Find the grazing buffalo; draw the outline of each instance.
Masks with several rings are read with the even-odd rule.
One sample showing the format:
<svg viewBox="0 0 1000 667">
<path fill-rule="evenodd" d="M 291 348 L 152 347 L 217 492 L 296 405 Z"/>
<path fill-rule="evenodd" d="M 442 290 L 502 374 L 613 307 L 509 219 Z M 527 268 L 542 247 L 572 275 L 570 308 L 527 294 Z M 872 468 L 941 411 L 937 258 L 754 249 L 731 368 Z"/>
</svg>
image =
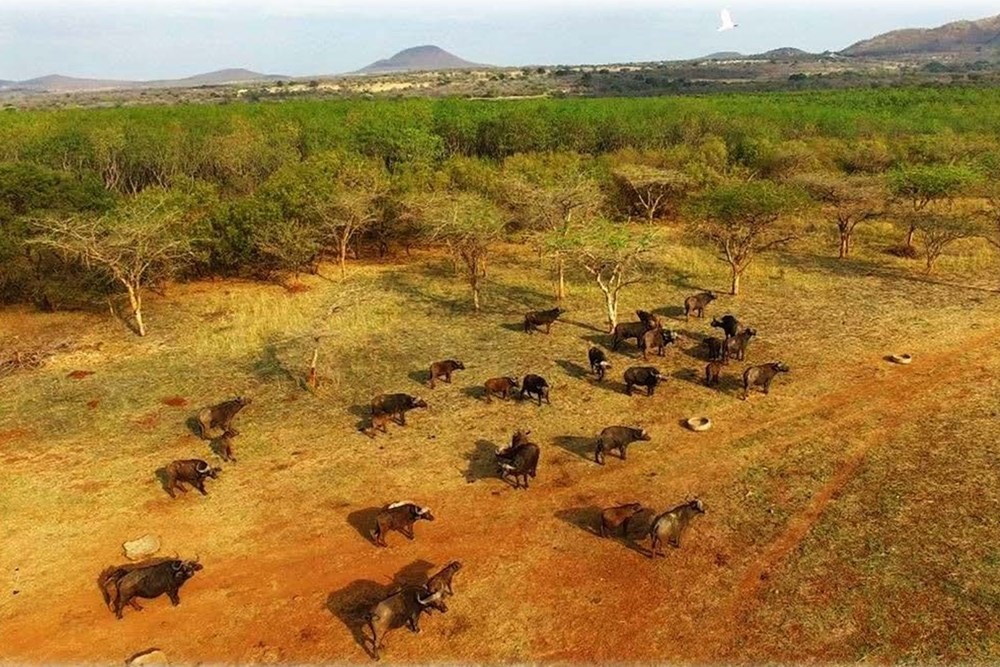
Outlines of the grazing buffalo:
<svg viewBox="0 0 1000 667">
<path fill-rule="evenodd" d="M 734 337 L 739 332 L 739 322 L 736 317 L 728 313 L 721 318 L 711 320 L 711 327 L 720 328 L 724 331 L 726 338 Z"/>
<path fill-rule="evenodd" d="M 705 382 L 706 386 L 714 386 L 719 384 L 721 377 L 721 373 L 724 367 L 724 363 L 720 361 L 710 361 L 705 368 Z"/>
<path fill-rule="evenodd" d="M 675 343 L 677 339 L 677 335 L 673 331 L 661 329 L 660 327 L 646 331 L 639 341 L 639 348 L 642 352 L 643 360 L 647 360 L 647 354 L 649 350 L 656 350 L 659 356 L 664 356 L 666 346 Z"/>
<path fill-rule="evenodd" d="M 724 341 L 716 337 L 707 337 L 702 341 L 707 350 L 708 359 L 714 361 L 724 361 Z"/>
<path fill-rule="evenodd" d="M 429 607 L 441 599 L 443 593 L 429 593 L 424 587 L 406 586 L 400 590 L 392 593 L 373 607 L 365 617 L 365 622 L 371 631 L 372 654 L 376 660 L 380 659 L 380 649 L 383 645 L 387 634 L 392 630 L 406 625 L 412 632 L 419 632 L 419 618 L 421 613 L 429 612 Z"/>
<path fill-rule="evenodd" d="M 614 328 L 611 343 L 611 349 L 616 351 L 621 343 L 631 339 L 635 339 L 637 346 L 642 337 L 646 332 L 655 327 L 651 327 L 647 323 L 641 321 L 617 324 Z"/>
<path fill-rule="evenodd" d="M 608 508 L 602 511 L 601 518 L 600 533 L 602 537 L 607 537 L 621 526 L 623 538 L 628 536 L 628 525 L 630 520 L 644 508 L 640 503 L 629 503 L 624 505 Z"/>
<path fill-rule="evenodd" d="M 233 419 L 242 409 L 252 404 L 252 399 L 243 397 L 237 397 L 233 399 L 200 411 L 197 418 L 201 432 L 201 437 L 205 439 L 213 439 L 211 433 L 218 428 L 224 431 L 230 430 Z"/>
<path fill-rule="evenodd" d="M 430 388 L 434 389 L 436 379 L 443 378 L 445 382 L 450 384 L 452 373 L 458 370 L 464 370 L 465 366 L 461 361 L 453 360 L 445 360 L 432 363 L 430 367 Z"/>
<path fill-rule="evenodd" d="M 525 314 L 524 323 L 524 332 L 531 333 L 539 327 L 544 326 L 546 334 L 550 333 L 551 326 L 564 311 L 559 308 L 555 308 L 545 311 L 533 311 Z"/>
<path fill-rule="evenodd" d="M 757 333 L 755 329 L 751 328 L 747 328 L 739 333 L 735 336 L 726 339 L 723 344 L 723 358 L 727 360 L 734 357 L 740 361 L 744 360 L 747 346 L 749 342 Z"/>
<path fill-rule="evenodd" d="M 401 426 L 406 426 L 405 413 L 411 409 L 420 408 L 427 408 L 427 403 L 418 397 L 400 393 L 381 394 L 374 397 L 371 402 L 371 412 L 373 419 L 373 429 L 376 416 L 384 415 L 390 417 Z"/>
<path fill-rule="evenodd" d="M 98 577 L 98 584 L 106 603 L 118 619 L 122 618 L 123 608 L 127 605 L 136 610 L 142 610 L 135 598 L 153 599 L 167 593 L 174 607 L 180 603 L 179 590 L 183 583 L 192 577 L 196 571 L 204 568 L 197 560 L 187 561 L 175 559 L 154 559 L 142 563 L 130 564 L 108 568 Z"/>
<path fill-rule="evenodd" d="M 596 347 L 591 347 L 588 352 L 588 358 L 591 370 L 595 374 L 598 381 L 603 381 L 607 369 L 611 367 L 611 362 L 607 360 L 605 353 L 600 349 Z"/>
<path fill-rule="evenodd" d="M 768 394 L 770 385 L 777 374 L 790 372 L 790 368 L 782 362 L 775 362 L 767 364 L 750 367 L 743 373 L 743 379 L 744 391 L 742 397 L 743 400 L 747 400 L 751 387 L 761 387 L 764 394 Z"/>
<path fill-rule="evenodd" d="M 695 499 L 673 508 L 655 517 L 650 527 L 649 534 L 651 541 L 651 557 L 658 555 L 664 556 L 661 547 L 663 541 L 667 541 L 675 548 L 679 548 L 682 535 L 694 517 L 706 513 L 702 501 Z"/>
<path fill-rule="evenodd" d="M 543 398 L 547 404 L 550 404 L 549 393 L 549 386 L 546 380 L 539 375 L 528 374 L 523 379 L 519 397 L 523 400 L 526 396 L 530 398 L 533 394 L 536 397 L 539 407 L 542 403 Z"/>
<path fill-rule="evenodd" d="M 413 525 L 418 520 L 434 521 L 434 517 L 429 508 L 422 507 L 410 501 L 399 501 L 386 506 L 375 516 L 375 526 L 371 529 L 370 534 L 376 546 L 387 547 L 385 538 L 388 531 L 393 530 L 400 532 L 410 540 L 414 539 Z"/>
<path fill-rule="evenodd" d="M 514 480 L 514 488 L 521 488 L 520 481 L 523 477 L 523 488 L 529 488 L 528 477 L 536 477 L 540 451 L 538 446 L 526 441 L 526 437 L 520 440 L 515 433 L 515 439 L 519 442 L 503 450 L 497 449 L 496 457 L 501 479 L 506 480 L 508 476 L 512 476 Z"/>
<path fill-rule="evenodd" d="M 704 308 L 718 297 L 712 292 L 705 292 L 686 298 L 684 304 L 686 319 L 689 319 L 692 314 L 699 318 L 704 317 Z"/>
<path fill-rule="evenodd" d="M 652 396 L 659 382 L 665 380 L 667 376 L 661 374 L 659 370 L 653 367 L 631 367 L 625 371 L 624 375 L 625 387 L 625 394 L 631 395 L 633 386 L 639 386 L 646 387 L 647 391 L 647 396 Z"/>
<path fill-rule="evenodd" d="M 458 571 L 462 569 L 462 564 L 458 561 L 452 561 L 429 579 L 424 587 L 432 594 L 436 594 L 441 593 L 440 597 L 432 606 L 443 613 L 447 611 L 447 606 L 444 599 L 454 595 L 452 584 L 453 578 Z"/>
<path fill-rule="evenodd" d="M 650 437 L 645 429 L 640 429 L 623 426 L 613 426 L 603 429 L 597 440 L 595 451 L 595 462 L 603 466 L 605 459 L 604 453 L 617 450 L 622 460 L 626 460 L 626 451 L 629 444 L 638 441 L 649 441 Z"/>
<path fill-rule="evenodd" d="M 486 392 L 486 402 L 492 402 L 492 395 L 499 395 L 503 400 L 507 400 L 518 387 L 518 381 L 516 377 L 510 376 L 498 377 L 488 379 L 484 384 Z"/>
<path fill-rule="evenodd" d="M 213 468 L 207 462 L 198 459 L 176 460 L 167 465 L 164 469 L 164 487 L 172 498 L 176 498 L 175 489 L 186 493 L 188 489 L 182 485 L 187 484 L 195 488 L 203 495 L 207 495 L 204 485 L 205 479 L 209 478 L 216 479 L 222 468 Z"/>
</svg>

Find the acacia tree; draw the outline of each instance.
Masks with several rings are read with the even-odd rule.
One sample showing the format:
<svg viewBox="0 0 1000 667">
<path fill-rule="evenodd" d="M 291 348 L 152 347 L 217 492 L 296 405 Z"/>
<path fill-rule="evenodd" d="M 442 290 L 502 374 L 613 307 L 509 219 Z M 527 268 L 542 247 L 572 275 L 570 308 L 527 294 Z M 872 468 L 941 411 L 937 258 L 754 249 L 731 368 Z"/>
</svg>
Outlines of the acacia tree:
<svg viewBox="0 0 1000 667">
<path fill-rule="evenodd" d="M 701 197 L 695 206 L 695 221 L 692 228 L 696 235 L 710 241 L 717 247 L 721 259 L 729 265 L 731 272 L 731 295 L 739 294 L 741 276 L 758 255 L 783 245 L 797 237 L 795 230 L 783 219 L 801 207 L 801 197 L 799 191 L 767 181 L 753 181 L 743 183 L 729 183 L 714 188 Z"/>
<path fill-rule="evenodd" d="M 922 165 L 899 169 L 888 176 L 888 186 L 891 193 L 897 198 L 909 203 L 910 213 L 918 213 L 938 203 L 949 203 L 976 181 L 976 174 L 966 167 L 947 165 Z M 907 228 L 905 244 L 907 248 L 913 248 L 913 240 L 917 227 L 910 223 Z M 911 215 L 906 218 L 914 223 L 920 218 Z"/>
<path fill-rule="evenodd" d="M 978 221 L 973 216 L 930 212 L 922 212 L 911 215 L 907 221 L 911 228 L 916 229 L 923 248 L 926 265 L 926 273 L 931 274 L 935 263 L 949 246 L 960 240 L 977 236 L 982 234 L 982 228 Z"/>
<path fill-rule="evenodd" d="M 859 176 L 842 177 L 829 174 L 814 174 L 801 177 L 796 181 L 811 197 L 822 205 L 836 223 L 839 236 L 839 259 L 846 259 L 850 254 L 854 231 L 860 224 L 874 220 L 884 215 L 886 193 L 881 181 L 871 177 Z"/>
<path fill-rule="evenodd" d="M 599 212 L 605 200 L 596 181 L 589 173 L 584 158 L 574 153 L 557 153 L 543 156 L 516 155 L 506 160 L 504 167 L 507 177 L 503 185 L 505 200 L 530 226 L 540 232 L 541 247 L 548 247 L 552 250 L 556 264 L 556 299 L 561 300 L 566 297 L 565 279 L 566 257 L 560 248 L 561 244 L 551 244 L 548 239 L 554 235 L 568 238 L 575 224 L 584 224 Z"/>
<path fill-rule="evenodd" d="M 614 181 L 630 209 L 638 210 L 649 223 L 665 211 L 677 205 L 679 199 L 693 188 L 695 182 L 681 171 L 629 164 L 617 168 L 612 174 Z"/>
<path fill-rule="evenodd" d="M 346 276 L 346 257 L 352 242 L 357 236 L 380 219 L 382 198 L 390 191 L 388 174 L 380 161 L 356 155 L 347 155 L 336 152 L 326 152 L 280 171 L 269 182 L 266 194 L 278 198 L 286 215 L 316 229 L 325 244 L 335 251 L 342 278 Z"/>
<path fill-rule="evenodd" d="M 608 319 L 609 332 L 613 331 L 618 322 L 618 309 L 620 294 L 626 287 L 642 282 L 649 273 L 644 267 L 649 254 L 656 247 L 657 237 L 652 230 L 637 231 L 601 219 L 567 236 L 553 236 L 550 242 L 591 276 L 601 291 Z"/>
<path fill-rule="evenodd" d="M 79 261 L 85 267 L 102 272 L 124 288 L 128 296 L 136 333 L 145 337 L 146 331 L 143 315 L 143 292 L 146 287 L 169 276 L 195 257 L 195 238 L 191 229 L 194 222 L 184 209 L 164 191 L 147 190 L 110 213 L 99 217 L 48 218 L 35 221 L 39 234 L 33 241 Z"/>
<path fill-rule="evenodd" d="M 433 242 L 444 242 L 460 263 L 471 291 L 473 306 L 476 311 L 480 311 L 482 286 L 486 270 L 486 262 L 493 247 L 506 237 L 507 221 L 498 207 L 488 199 L 477 193 L 465 192 L 445 192 L 430 195 L 417 200 L 413 205 L 426 225 L 428 238 Z"/>
</svg>

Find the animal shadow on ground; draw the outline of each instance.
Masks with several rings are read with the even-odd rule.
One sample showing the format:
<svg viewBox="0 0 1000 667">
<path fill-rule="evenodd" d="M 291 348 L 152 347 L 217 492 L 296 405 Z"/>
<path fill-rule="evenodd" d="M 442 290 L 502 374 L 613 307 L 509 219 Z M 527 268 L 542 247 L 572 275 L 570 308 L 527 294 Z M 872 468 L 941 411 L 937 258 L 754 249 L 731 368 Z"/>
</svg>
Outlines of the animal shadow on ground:
<svg viewBox="0 0 1000 667">
<path fill-rule="evenodd" d="M 418 560 L 404 567 L 395 574 L 391 584 L 383 584 L 375 581 L 360 579 L 352 582 L 343 588 L 329 593 L 324 606 L 332 615 L 340 620 L 352 634 L 355 641 L 371 659 L 375 657 L 367 628 L 366 617 L 373 607 L 403 585 L 425 583 L 434 565 L 424 560 Z"/>
<path fill-rule="evenodd" d="M 600 333 L 607 335 L 604 330 L 594 325 L 569 319 L 561 319 L 557 321 L 567 324 L 578 327 L 583 329 Z"/>
<path fill-rule="evenodd" d="M 161 486 L 164 492 L 170 495 L 171 488 L 168 485 L 168 480 L 167 475 L 166 468 L 165 466 L 157 469 L 154 474 Z"/>
<path fill-rule="evenodd" d="M 571 377 L 579 379 L 584 378 L 590 375 L 590 370 L 584 366 L 568 360 L 558 360 L 556 363 Z"/>
<path fill-rule="evenodd" d="M 485 387 L 480 385 L 472 385 L 465 387 L 461 390 L 464 395 L 472 399 L 485 401 L 486 395 Z M 498 400 L 503 400 L 498 397 L 494 397 Z"/>
<path fill-rule="evenodd" d="M 371 416 L 371 409 L 370 405 L 359 404 L 348 407 L 348 413 L 359 418 L 355 425 L 357 430 L 369 436 L 368 429 L 372 427 Z"/>
<path fill-rule="evenodd" d="M 524 326 L 523 320 L 518 322 L 508 322 L 501 324 L 501 327 L 505 329 L 510 331 L 524 333 Z M 544 329 L 542 332 L 544 336 Z"/>
<path fill-rule="evenodd" d="M 593 505 L 565 509 L 555 512 L 555 517 L 594 536 L 600 536 L 600 519 L 602 508 Z"/>
<path fill-rule="evenodd" d="M 209 442 L 209 447 L 213 454 L 219 458 L 225 461 L 227 460 L 225 454 L 225 447 L 222 436 L 211 439 Z"/>
<path fill-rule="evenodd" d="M 681 306 L 665 306 L 652 311 L 653 314 L 676 319 L 683 319 L 685 314 L 684 308 Z"/>
<path fill-rule="evenodd" d="M 599 347 L 609 350 L 611 350 L 610 345 L 611 337 L 606 333 L 596 333 L 582 336 L 580 338 L 592 346 Z"/>
<path fill-rule="evenodd" d="M 565 450 L 582 458 L 589 460 L 593 460 L 593 454 L 595 446 L 595 439 L 581 436 L 563 436 L 554 437 L 553 441 L 556 445 Z"/>
<path fill-rule="evenodd" d="M 704 374 L 695 369 L 689 368 L 682 368 L 671 373 L 671 377 L 677 380 L 704 386 Z"/>
<path fill-rule="evenodd" d="M 185 424 L 189 431 L 194 435 L 200 438 L 202 437 L 202 433 L 201 424 L 196 415 L 193 415 L 186 420 Z"/>
<path fill-rule="evenodd" d="M 352 526 L 365 541 L 374 544 L 371 533 L 375 525 L 375 517 L 383 507 L 368 507 L 350 513 L 347 518 L 348 523 Z"/>
<path fill-rule="evenodd" d="M 425 387 L 429 387 L 430 374 L 428 369 L 422 369 L 418 370 L 409 371 L 408 376 L 412 381 Z"/>
<path fill-rule="evenodd" d="M 468 464 L 464 474 L 467 482 L 471 483 L 483 479 L 498 477 L 495 456 L 496 445 L 488 440 L 479 439 L 475 444 L 475 448 L 465 456 Z"/>
</svg>

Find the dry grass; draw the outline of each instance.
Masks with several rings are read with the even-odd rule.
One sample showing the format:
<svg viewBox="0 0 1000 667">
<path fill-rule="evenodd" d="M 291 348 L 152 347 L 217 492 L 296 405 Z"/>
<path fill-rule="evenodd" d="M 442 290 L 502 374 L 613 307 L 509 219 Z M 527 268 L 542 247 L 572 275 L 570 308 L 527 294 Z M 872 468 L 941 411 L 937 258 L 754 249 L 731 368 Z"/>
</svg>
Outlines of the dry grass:
<svg viewBox="0 0 1000 667">
<path fill-rule="evenodd" d="M 153 642 L 183 661 L 364 661 L 344 611 L 423 562 L 466 561 L 451 613 L 427 620 L 422 635 L 394 634 L 387 657 L 394 660 L 675 660 L 766 659 L 996 660 L 996 587 L 987 577 L 996 564 L 996 456 L 995 381 L 1000 355 L 995 344 L 966 345 L 990 332 L 1000 308 L 988 255 L 942 259 L 940 275 L 925 279 L 915 264 L 863 250 L 868 244 L 888 245 L 894 232 L 874 226 L 864 231 L 859 258 L 838 263 L 818 245 L 767 258 L 752 269 L 740 299 L 722 298 L 709 313 L 734 312 L 761 332 L 748 351 L 751 363 L 782 359 L 793 367 L 764 398 L 736 400 L 737 364 L 719 391 L 702 387 L 698 339 L 714 330 L 678 315 L 684 295 L 726 284 L 724 265 L 673 236 L 654 279 L 627 295 L 625 309 L 657 309 L 684 338 L 656 364 L 673 376 L 653 399 L 621 394 L 621 371 L 638 362 L 633 348 L 611 356 L 615 366 L 603 386 L 585 376 L 587 347 L 606 343 L 598 293 L 587 284 L 572 284 L 569 311 L 548 337 L 519 331 L 524 310 L 550 305 L 551 283 L 529 251 L 511 246 L 492 261 L 483 314 L 470 313 L 463 284 L 439 255 L 420 255 L 410 264 L 354 267 L 346 284 L 307 276 L 308 291 L 235 282 L 182 285 L 149 304 L 149 338 L 140 340 L 99 316 L 0 314 L 22 336 L 38 331 L 71 332 L 78 346 L 104 345 L 57 355 L 38 371 L 0 379 L 1 578 L 17 576 L 18 596 L 0 589 L 0 625 L 13 629 L 0 660 L 117 661 Z M 200 554 L 207 567 L 184 590 L 177 610 L 159 600 L 117 622 L 102 608 L 93 580 L 100 568 L 120 559 L 120 543 L 147 532 L 160 534 L 167 553 Z M 710 506 L 681 549 L 662 563 L 586 532 L 593 508 L 639 499 L 659 510 L 696 493 Z M 184 424 L 199 408 L 240 392 L 255 401 L 238 419 L 237 465 L 227 465 L 205 499 L 191 494 L 172 502 L 160 489 L 152 471 L 173 459 L 212 455 Z M 368 509 L 403 496 L 432 505 L 440 520 L 418 526 L 415 543 L 393 535 L 388 551 L 375 551 L 355 526 Z M 513 492 L 492 476 L 489 454 L 518 427 L 531 428 L 543 450 L 539 477 L 528 492 Z M 372 394 L 400 390 L 425 396 L 431 408 L 411 413 L 409 426 L 372 440 L 356 431 Z M 553 405 L 483 403 L 477 389 L 486 377 L 530 372 L 549 378 Z M 600 469 L 589 460 L 594 435 L 612 422 L 645 425 L 654 437 Z M 842 473 L 847 485 L 784 556 L 780 547 Z M 425 387 L 428 364 L 449 356 L 466 362 L 452 386 Z M 623 613 L 629 623 L 609 626 L 604 643 L 594 645 L 589 615 Z M 318 391 L 302 388 L 316 333 L 322 333 Z M 716 426 L 706 434 L 690 433 L 679 422 L 694 414 L 711 416 Z M 915 354 L 911 368 L 890 367 L 882 356 L 900 350 Z M 765 564 L 768 580 L 740 595 L 746 574 Z M 732 594 L 751 626 L 737 633 L 728 606 Z M 844 464 L 860 446 L 865 458 L 856 473 L 846 474 Z M 940 509 L 946 520 L 930 525 L 922 518 Z M 902 606 L 914 611 L 905 622 L 892 613 Z M 95 373 L 76 381 L 66 376 L 79 369 Z M 943 620 L 964 628 L 949 635 Z"/>
</svg>

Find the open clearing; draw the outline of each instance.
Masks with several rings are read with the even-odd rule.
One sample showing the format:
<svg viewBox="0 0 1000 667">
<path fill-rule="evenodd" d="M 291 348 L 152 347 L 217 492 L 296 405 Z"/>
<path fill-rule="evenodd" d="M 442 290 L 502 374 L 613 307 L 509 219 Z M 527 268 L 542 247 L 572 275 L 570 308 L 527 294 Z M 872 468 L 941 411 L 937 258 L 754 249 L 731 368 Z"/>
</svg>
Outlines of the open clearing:
<svg viewBox="0 0 1000 667">
<path fill-rule="evenodd" d="M 526 249 L 511 247 L 491 262 L 484 314 L 469 314 L 462 285 L 439 256 L 421 255 L 407 264 L 354 267 L 343 294 L 340 283 L 306 275 L 294 289 L 233 281 L 179 285 L 148 304 L 149 337 L 139 341 L 104 315 L 0 313 L 0 331 L 104 346 L 58 355 L 41 370 L 0 379 L 0 661 L 115 662 L 154 645 L 179 662 L 368 662 L 357 640 L 358 610 L 397 583 L 421 578 L 454 558 L 463 561 L 448 614 L 425 617 L 420 636 L 400 629 L 389 637 L 383 659 L 391 661 L 1000 661 L 1000 323 L 1000 298 L 982 267 L 951 266 L 941 282 L 924 279 L 899 260 L 865 257 L 841 263 L 804 251 L 771 257 L 752 268 L 742 296 L 713 303 L 707 316 L 733 312 L 761 333 L 748 350 L 748 364 L 784 359 L 793 371 L 776 379 L 770 396 L 738 401 L 734 361 L 719 391 L 702 387 L 698 342 L 710 320 L 684 322 L 680 307 L 685 295 L 726 284 L 722 268 L 701 252 L 678 245 L 665 255 L 657 278 L 625 295 L 626 321 L 635 308 L 657 309 L 683 337 L 657 364 L 672 376 L 652 399 L 621 393 L 621 371 L 637 362 L 634 347 L 623 348 L 603 386 L 587 376 L 586 350 L 606 340 L 596 291 L 572 283 L 567 313 L 548 336 L 520 332 L 523 311 L 549 305 L 551 286 Z M 104 607 L 94 580 L 103 567 L 121 561 L 120 544 L 148 532 L 162 536 L 165 553 L 200 558 L 206 567 L 184 586 L 176 609 L 163 597 L 118 621 Z M 238 418 L 237 464 L 227 464 L 204 498 L 193 492 L 171 501 L 152 472 L 174 458 L 215 458 L 185 424 L 198 408 L 241 393 L 255 400 Z M 599 507 L 635 500 L 661 511 L 691 495 L 704 499 L 708 513 L 694 522 L 681 549 L 654 561 L 627 543 L 594 535 Z M 491 453 L 518 427 L 530 428 L 542 451 L 539 474 L 529 491 L 513 490 L 494 476 Z M 387 549 L 375 549 L 365 535 L 374 508 L 402 497 L 430 506 L 438 520 L 417 524 L 415 542 L 391 533 Z M 371 395 L 399 390 L 424 396 L 430 405 L 374 441 L 356 431 Z M 481 401 L 477 389 L 487 376 L 539 372 L 552 384 L 552 407 Z M 629 460 L 593 464 L 591 443 L 602 427 L 617 423 L 643 425 L 654 438 L 630 448 Z M 321 348 L 321 387 L 315 395 L 300 388 L 314 330 L 332 333 Z M 431 360 L 461 358 L 468 369 L 432 391 L 423 386 Z M 690 433 L 679 422 L 697 413 L 711 416 L 716 426 L 708 433 Z M 911 366 L 891 365 L 883 357 L 902 350 L 915 355 Z"/>
</svg>

